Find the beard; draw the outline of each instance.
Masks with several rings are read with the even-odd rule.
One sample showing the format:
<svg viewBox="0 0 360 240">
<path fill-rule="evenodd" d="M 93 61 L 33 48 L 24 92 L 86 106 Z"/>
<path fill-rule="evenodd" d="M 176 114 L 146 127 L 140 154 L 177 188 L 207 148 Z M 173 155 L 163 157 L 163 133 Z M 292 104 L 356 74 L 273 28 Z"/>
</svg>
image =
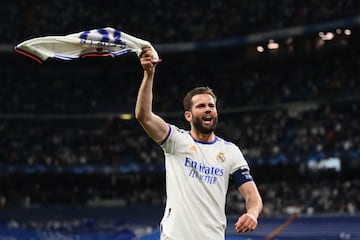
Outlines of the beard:
<svg viewBox="0 0 360 240">
<path fill-rule="evenodd" d="M 214 132 L 215 129 L 218 121 L 218 117 L 217 116 L 213 118 L 213 124 L 210 126 L 204 126 L 202 123 L 202 119 L 200 118 L 194 118 L 193 124 L 194 128 L 202 134 L 209 134 L 213 132 Z"/>
</svg>

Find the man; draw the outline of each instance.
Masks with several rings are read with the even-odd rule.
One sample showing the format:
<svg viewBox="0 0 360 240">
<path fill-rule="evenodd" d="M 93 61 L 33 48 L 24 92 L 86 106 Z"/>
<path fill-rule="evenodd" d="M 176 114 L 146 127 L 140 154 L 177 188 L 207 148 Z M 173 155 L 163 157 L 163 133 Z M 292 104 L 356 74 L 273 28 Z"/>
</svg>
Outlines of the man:
<svg viewBox="0 0 360 240">
<path fill-rule="evenodd" d="M 138 94 L 135 110 L 136 117 L 149 136 L 163 148 L 165 154 L 166 184 L 167 201 L 160 228 L 162 240 L 221 240 L 225 239 L 226 220 L 225 211 L 226 194 L 230 176 L 234 179 L 246 203 L 247 212 L 240 216 L 235 225 L 236 232 L 253 231 L 257 226 L 257 219 L 262 209 L 262 200 L 255 184 L 249 172 L 249 167 L 241 152 L 237 146 L 218 137 L 214 132 L 218 120 L 216 104 L 216 96 L 210 88 L 206 87 L 195 88 L 184 97 L 184 115 L 191 127 L 190 131 L 185 131 L 165 122 L 161 117 L 152 112 L 153 84 L 156 63 L 153 58 L 153 52 L 149 49 L 144 49 L 140 61 L 144 71 L 144 76 Z"/>
</svg>

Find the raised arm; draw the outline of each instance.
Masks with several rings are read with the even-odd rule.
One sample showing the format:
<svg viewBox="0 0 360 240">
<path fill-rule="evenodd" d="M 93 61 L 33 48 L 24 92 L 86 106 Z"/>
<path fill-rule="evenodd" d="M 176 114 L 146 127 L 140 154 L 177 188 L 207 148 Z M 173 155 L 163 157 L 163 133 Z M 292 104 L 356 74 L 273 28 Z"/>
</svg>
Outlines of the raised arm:
<svg viewBox="0 0 360 240">
<path fill-rule="evenodd" d="M 249 181 L 242 184 L 239 188 L 239 190 L 245 200 L 247 212 L 241 216 L 239 218 L 235 225 L 235 228 L 237 232 L 241 232 L 254 231 L 257 226 L 257 219 L 262 210 L 263 205 L 261 197 L 255 184 L 253 181 Z"/>
<path fill-rule="evenodd" d="M 153 99 L 153 83 L 156 65 L 157 62 L 154 62 L 152 52 L 150 48 L 145 48 L 140 58 L 140 61 L 144 71 L 144 75 L 138 93 L 135 110 L 135 116 L 149 136 L 156 142 L 161 142 L 166 136 L 169 130 L 168 124 L 159 116 L 153 113 L 152 109 Z"/>
</svg>

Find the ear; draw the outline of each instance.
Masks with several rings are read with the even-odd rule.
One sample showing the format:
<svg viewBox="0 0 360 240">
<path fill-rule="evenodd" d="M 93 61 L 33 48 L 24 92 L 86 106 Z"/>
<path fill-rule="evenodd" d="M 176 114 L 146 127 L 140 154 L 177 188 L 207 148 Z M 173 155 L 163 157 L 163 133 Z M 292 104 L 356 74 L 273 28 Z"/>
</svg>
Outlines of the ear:
<svg viewBox="0 0 360 240">
<path fill-rule="evenodd" d="M 191 121 L 192 117 L 192 115 L 190 111 L 185 111 L 184 114 L 185 119 L 189 122 Z"/>
</svg>

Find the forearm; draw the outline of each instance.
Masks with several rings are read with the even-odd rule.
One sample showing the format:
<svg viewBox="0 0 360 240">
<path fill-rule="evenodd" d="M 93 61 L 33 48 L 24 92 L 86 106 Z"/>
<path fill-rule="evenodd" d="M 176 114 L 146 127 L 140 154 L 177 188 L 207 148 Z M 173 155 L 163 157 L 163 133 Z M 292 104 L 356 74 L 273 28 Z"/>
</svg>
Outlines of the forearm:
<svg viewBox="0 0 360 240">
<path fill-rule="evenodd" d="M 140 122 L 145 121 L 150 118 L 151 114 L 152 114 L 153 88 L 154 71 L 144 71 L 144 74 L 138 94 L 136 103 L 135 112 L 135 116 Z"/>
<path fill-rule="evenodd" d="M 257 219 L 259 216 L 262 210 L 263 206 L 262 200 L 257 188 L 254 182 L 250 181 L 249 181 L 239 186 L 239 190 L 244 198 L 245 199 L 246 207 L 247 212 L 241 216 L 239 218 L 235 225 L 235 228 L 237 232 L 241 232 L 252 231 L 256 229 L 257 225 Z"/>
<path fill-rule="evenodd" d="M 168 125 L 162 118 L 157 115 L 153 113 L 152 107 L 153 101 L 153 84 L 155 72 L 156 63 L 153 62 L 153 56 L 150 49 L 145 49 L 140 59 L 144 72 L 144 74 L 138 93 L 135 109 L 135 116 L 149 136 L 154 140 L 159 143 L 163 140 L 167 133 L 169 129 Z"/>
<path fill-rule="evenodd" d="M 140 86 L 137 98 L 135 109 L 135 114 L 136 118 L 140 123 L 149 136 L 156 142 L 161 142 L 164 138 L 168 132 L 169 128 L 166 122 L 162 118 L 155 114 L 154 114 L 152 109 L 153 93 L 154 69 L 150 70 L 145 70 L 143 79 Z"/>
<path fill-rule="evenodd" d="M 256 219 L 259 216 L 262 210 L 263 206 L 262 200 L 258 192 L 252 194 L 244 201 L 246 201 L 246 205 L 247 213 L 253 215 Z"/>
<path fill-rule="evenodd" d="M 254 182 L 251 181 L 246 183 L 238 189 L 241 193 L 245 200 L 247 213 L 251 214 L 255 217 L 257 218 L 261 212 L 263 207 L 262 199 L 256 186 Z"/>
</svg>

